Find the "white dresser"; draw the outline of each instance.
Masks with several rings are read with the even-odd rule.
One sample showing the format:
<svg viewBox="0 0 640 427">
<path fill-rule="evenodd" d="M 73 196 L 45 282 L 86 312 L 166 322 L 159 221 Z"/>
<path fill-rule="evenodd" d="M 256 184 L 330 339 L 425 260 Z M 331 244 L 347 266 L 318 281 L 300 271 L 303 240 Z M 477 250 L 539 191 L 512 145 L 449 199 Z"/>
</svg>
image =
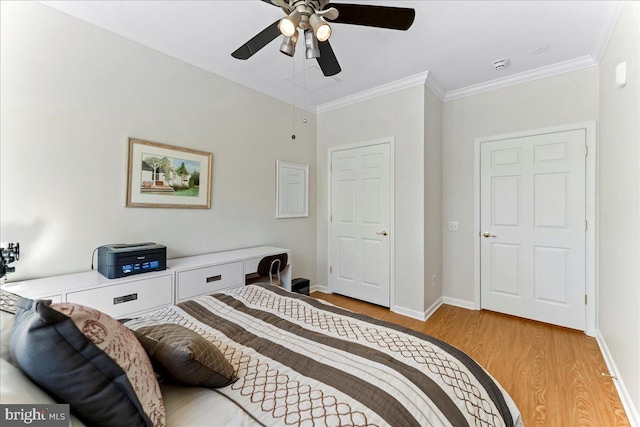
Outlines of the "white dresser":
<svg viewBox="0 0 640 427">
<path fill-rule="evenodd" d="M 54 302 L 72 302 L 96 308 L 116 318 L 122 318 L 143 313 L 196 296 L 244 285 L 247 276 L 255 273 L 259 262 L 264 256 L 288 253 L 289 265 L 281 277 L 284 288 L 291 290 L 291 279 L 290 250 L 268 246 L 249 248 L 167 260 L 167 270 L 140 274 L 117 279 L 108 279 L 96 271 L 92 271 L 5 284 L 2 288 L 27 298 L 50 299 Z"/>
</svg>

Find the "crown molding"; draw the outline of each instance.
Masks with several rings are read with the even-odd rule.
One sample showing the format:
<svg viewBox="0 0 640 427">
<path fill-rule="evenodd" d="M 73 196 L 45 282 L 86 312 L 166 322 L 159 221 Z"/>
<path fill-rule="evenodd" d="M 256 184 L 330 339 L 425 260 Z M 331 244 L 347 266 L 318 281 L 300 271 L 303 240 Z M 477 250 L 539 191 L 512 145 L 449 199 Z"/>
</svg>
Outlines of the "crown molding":
<svg viewBox="0 0 640 427">
<path fill-rule="evenodd" d="M 427 82 L 429 71 L 427 71 L 412 76 L 379 86 L 323 104 L 318 105 L 316 109 L 316 114 L 322 113 L 343 107 L 391 93 L 407 88 L 419 85 L 423 85 Z"/>
<path fill-rule="evenodd" d="M 447 92 L 444 98 L 444 102 L 502 88 L 539 79 L 548 77 L 597 65 L 598 63 L 592 56 L 587 55 L 582 57 L 558 63 L 498 79 L 492 80 L 487 82 L 458 89 Z"/>
<path fill-rule="evenodd" d="M 345 97 L 333 101 L 318 105 L 315 112 L 318 114 L 398 91 L 407 88 L 423 84 L 430 88 L 435 95 L 443 102 L 478 94 L 564 73 L 578 70 L 598 65 L 599 61 L 590 55 L 585 56 L 497 79 L 483 83 L 449 91 L 445 91 L 431 72 L 427 71 Z M 605 18 L 609 30 L 601 32 L 598 49 L 601 56 L 617 20 L 621 9 L 620 2 L 616 2 L 616 7 L 610 8 Z"/>
<path fill-rule="evenodd" d="M 426 81 L 425 83 L 440 100 L 440 101 L 444 101 L 446 92 L 439 83 L 434 76 L 432 72 L 428 71 Z"/>
<path fill-rule="evenodd" d="M 596 40 L 594 49 L 593 50 L 593 56 L 598 64 L 599 63 L 604 53 L 609 40 L 614 30 L 622 9 L 624 5 L 624 1 L 613 1 L 606 4 L 608 5 L 607 9 L 604 15 L 600 31 Z"/>
</svg>

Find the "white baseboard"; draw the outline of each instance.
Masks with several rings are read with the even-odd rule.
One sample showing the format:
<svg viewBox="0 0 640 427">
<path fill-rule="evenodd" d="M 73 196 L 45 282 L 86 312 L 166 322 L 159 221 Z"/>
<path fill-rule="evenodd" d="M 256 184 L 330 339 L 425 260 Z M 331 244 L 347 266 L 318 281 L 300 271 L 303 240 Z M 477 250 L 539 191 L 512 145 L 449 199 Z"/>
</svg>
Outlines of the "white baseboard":
<svg viewBox="0 0 640 427">
<path fill-rule="evenodd" d="M 395 306 L 390 308 L 392 312 L 423 321 L 427 320 L 443 303 L 443 299 L 439 298 L 438 300 L 423 312 L 399 306 Z M 319 292 L 327 294 L 331 294 L 327 285 L 321 285 L 317 284 L 310 287 L 310 293 Z"/>
<path fill-rule="evenodd" d="M 310 288 L 310 293 L 315 292 L 319 292 L 327 294 L 331 294 L 331 293 L 326 285 L 322 285 L 316 284 L 317 285 L 312 285 Z"/>
<path fill-rule="evenodd" d="M 416 310 L 410 309 L 404 307 L 398 306 L 391 307 L 391 311 L 395 313 L 399 314 L 419 320 L 426 321 L 443 303 L 442 298 L 440 298 L 426 310 L 424 312 L 420 312 Z"/>
<path fill-rule="evenodd" d="M 395 305 L 395 306 L 391 307 L 390 310 L 395 313 L 416 319 L 422 321 L 426 320 L 425 314 L 426 313 L 415 310 Z"/>
<path fill-rule="evenodd" d="M 463 308 L 471 310 L 475 310 L 475 304 L 473 301 L 469 301 L 448 297 L 443 297 L 443 303 L 445 304 Z"/>
<path fill-rule="evenodd" d="M 439 308 L 443 305 L 443 298 L 441 297 L 428 308 L 427 309 L 424 314 L 425 320 L 426 320 L 431 317 L 432 314 Z"/>
<path fill-rule="evenodd" d="M 637 410 L 621 377 L 614 360 L 611 354 L 600 330 L 596 330 L 596 339 L 607 366 L 610 372 L 610 374 L 614 376 L 613 382 L 617 390 L 630 423 L 631 427 L 640 427 L 640 418 Z"/>
</svg>

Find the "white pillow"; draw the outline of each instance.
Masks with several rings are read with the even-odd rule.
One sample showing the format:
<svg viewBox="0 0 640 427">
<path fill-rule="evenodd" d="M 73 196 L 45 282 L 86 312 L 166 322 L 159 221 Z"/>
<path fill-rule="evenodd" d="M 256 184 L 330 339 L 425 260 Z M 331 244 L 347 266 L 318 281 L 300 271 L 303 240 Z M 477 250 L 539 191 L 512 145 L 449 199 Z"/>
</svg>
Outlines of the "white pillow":
<svg viewBox="0 0 640 427">
<path fill-rule="evenodd" d="M 0 401 L 4 404 L 55 404 L 56 402 L 51 397 L 32 382 L 17 368 L 4 359 L 0 359 Z M 70 418 L 70 427 L 80 427 L 85 425 L 72 415 Z"/>
</svg>

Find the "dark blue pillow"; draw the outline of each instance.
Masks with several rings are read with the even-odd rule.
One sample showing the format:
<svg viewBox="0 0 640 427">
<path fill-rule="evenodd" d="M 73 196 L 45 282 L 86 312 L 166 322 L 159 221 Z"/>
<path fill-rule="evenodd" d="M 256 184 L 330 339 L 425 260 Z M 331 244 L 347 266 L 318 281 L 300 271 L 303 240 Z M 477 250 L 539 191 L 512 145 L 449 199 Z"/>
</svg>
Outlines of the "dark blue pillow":
<svg viewBox="0 0 640 427">
<path fill-rule="evenodd" d="M 13 333 L 11 339 L 11 352 L 13 359 L 29 378 L 59 401 L 70 404 L 72 412 L 86 424 L 100 426 L 151 426 L 152 422 L 143 410 L 139 400 L 129 380 L 121 367 L 82 333 L 71 318 L 51 308 L 48 301 L 37 301 L 21 298 L 18 302 Z"/>
</svg>

